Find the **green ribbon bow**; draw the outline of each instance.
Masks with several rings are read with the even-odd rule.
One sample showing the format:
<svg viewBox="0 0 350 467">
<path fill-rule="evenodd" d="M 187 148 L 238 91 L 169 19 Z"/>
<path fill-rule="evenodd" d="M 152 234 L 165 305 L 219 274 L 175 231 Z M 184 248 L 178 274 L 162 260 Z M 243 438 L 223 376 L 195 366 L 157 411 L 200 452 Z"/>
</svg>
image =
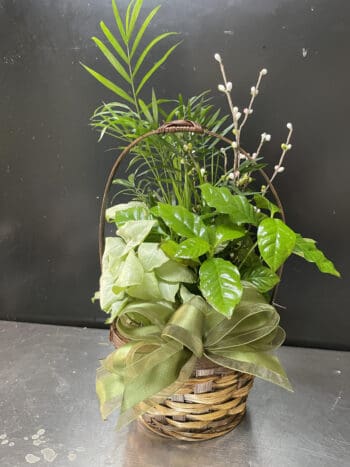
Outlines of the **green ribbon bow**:
<svg viewBox="0 0 350 467">
<path fill-rule="evenodd" d="M 156 403 L 176 392 L 191 375 L 197 358 L 204 356 L 219 365 L 235 370 L 251 374 L 281 386 L 288 390 L 292 390 L 290 383 L 277 357 L 270 353 L 281 345 L 285 338 L 285 333 L 279 325 L 279 315 L 273 306 L 267 303 L 265 299 L 251 283 L 244 283 L 244 290 L 241 302 L 236 308 L 231 319 L 226 318 L 213 310 L 202 297 L 194 296 L 175 311 L 155 304 L 142 302 L 137 304 L 130 310 L 121 313 L 116 323 L 117 331 L 130 341 L 106 357 L 97 371 L 96 389 L 99 399 L 102 418 L 106 418 L 114 409 L 121 407 L 120 416 L 118 425 L 121 426 L 147 411 L 151 410 Z M 142 327 L 133 325 L 133 320 L 145 323 Z"/>
</svg>

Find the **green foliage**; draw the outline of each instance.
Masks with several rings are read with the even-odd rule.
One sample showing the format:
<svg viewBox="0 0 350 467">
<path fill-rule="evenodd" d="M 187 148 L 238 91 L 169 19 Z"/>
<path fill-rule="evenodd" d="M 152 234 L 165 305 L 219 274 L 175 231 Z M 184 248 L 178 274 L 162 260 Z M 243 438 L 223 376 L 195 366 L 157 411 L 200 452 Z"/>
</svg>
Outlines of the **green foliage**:
<svg viewBox="0 0 350 467">
<path fill-rule="evenodd" d="M 340 278 L 340 273 L 336 269 L 334 265 L 330 260 L 326 258 L 322 251 L 317 248 L 315 240 L 304 238 L 298 234 L 296 238 L 296 243 L 294 248 L 293 253 L 305 259 L 306 261 L 314 263 L 321 272 L 330 274 Z"/>
<path fill-rule="evenodd" d="M 296 241 L 296 235 L 281 219 L 265 218 L 259 225 L 257 235 L 257 241 L 260 253 L 263 259 L 272 270 L 275 271 L 283 264 L 293 251 Z"/>
<path fill-rule="evenodd" d="M 212 258 L 205 261 L 201 266 L 199 271 L 200 289 L 203 295 L 208 302 L 215 310 L 229 318 L 231 317 L 235 307 L 240 301 L 242 295 L 243 289 L 240 279 L 240 275 L 237 267 L 232 264 L 232 263 L 221 258 Z"/>
</svg>

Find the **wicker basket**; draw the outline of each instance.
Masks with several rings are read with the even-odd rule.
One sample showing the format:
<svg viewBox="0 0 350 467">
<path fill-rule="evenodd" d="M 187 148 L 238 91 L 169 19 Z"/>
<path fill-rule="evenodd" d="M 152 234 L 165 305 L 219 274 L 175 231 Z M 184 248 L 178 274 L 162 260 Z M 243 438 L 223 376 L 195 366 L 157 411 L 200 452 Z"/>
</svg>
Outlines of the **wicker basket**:
<svg viewBox="0 0 350 467">
<path fill-rule="evenodd" d="M 176 394 L 157 405 L 139 418 L 140 422 L 150 430 L 163 437 L 188 441 L 203 441 L 221 436 L 229 432 L 239 424 L 245 413 L 248 394 L 253 384 L 254 376 L 229 369 L 217 365 L 205 358 L 200 358 L 197 362 L 191 377 L 187 382 Z M 163 135 L 169 133 L 187 132 L 207 135 L 222 141 L 227 144 L 233 143 L 228 138 L 208 130 L 194 122 L 182 120 L 167 123 L 135 140 L 119 155 L 112 168 L 108 177 L 104 191 L 101 208 L 99 232 L 99 250 L 101 262 L 104 248 L 105 218 L 109 190 L 120 164 L 134 146 L 147 137 L 154 135 Z M 281 215 L 284 220 L 283 208 L 277 193 L 269 178 L 262 169 L 258 169 L 268 185 L 281 211 Z M 125 343 L 111 326 L 110 339 L 117 348 Z M 244 153 L 249 160 L 250 155 L 240 148 L 240 152 Z"/>
<path fill-rule="evenodd" d="M 191 377 L 181 389 L 171 397 L 158 404 L 150 411 L 139 417 L 140 423 L 158 435 L 168 438 L 189 441 L 203 441 L 221 436 L 229 432 L 239 424 L 245 413 L 248 394 L 253 384 L 254 376 L 229 369 L 217 365 L 205 358 L 200 358 L 197 362 Z M 112 325 L 110 331 L 110 340 L 117 349 L 126 342 L 117 334 Z"/>
</svg>

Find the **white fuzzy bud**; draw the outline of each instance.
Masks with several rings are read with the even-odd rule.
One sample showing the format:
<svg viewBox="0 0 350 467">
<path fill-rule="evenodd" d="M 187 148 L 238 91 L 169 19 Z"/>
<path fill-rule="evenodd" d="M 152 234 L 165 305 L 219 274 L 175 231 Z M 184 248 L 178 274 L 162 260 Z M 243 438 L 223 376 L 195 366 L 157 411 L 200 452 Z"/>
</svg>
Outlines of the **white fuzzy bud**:
<svg viewBox="0 0 350 467">
<path fill-rule="evenodd" d="M 248 108 L 244 108 L 243 111 L 244 114 L 248 114 L 249 113 L 249 109 Z"/>
<path fill-rule="evenodd" d="M 233 112 L 234 114 L 238 112 L 239 110 L 237 106 L 236 106 L 234 107 L 233 108 Z"/>
<path fill-rule="evenodd" d="M 287 145 L 287 150 L 290 150 L 292 147 L 292 145 L 290 144 Z"/>
<path fill-rule="evenodd" d="M 241 116 L 241 112 L 237 112 L 235 115 L 236 120 L 239 120 Z"/>
<path fill-rule="evenodd" d="M 257 157 L 257 153 L 253 153 L 252 156 L 253 159 L 256 159 Z"/>
<path fill-rule="evenodd" d="M 226 154 L 226 152 L 224 148 L 221 148 L 220 151 L 222 154 Z"/>
<path fill-rule="evenodd" d="M 253 109 L 249 109 L 249 114 L 252 114 L 253 113 Z"/>
<path fill-rule="evenodd" d="M 235 141 L 233 141 L 231 145 L 233 149 L 236 149 L 238 147 L 238 143 Z"/>
<path fill-rule="evenodd" d="M 279 167 L 277 171 L 278 173 L 282 173 L 285 169 L 286 168 L 282 166 L 280 167 Z"/>
<path fill-rule="evenodd" d="M 278 171 L 279 167 L 278 165 L 275 165 L 274 168 L 275 171 Z"/>
<path fill-rule="evenodd" d="M 266 134 L 265 137 L 265 141 L 269 142 L 270 140 L 271 142 L 271 135 L 270 134 Z"/>
<path fill-rule="evenodd" d="M 292 130 L 293 128 L 293 127 L 292 123 L 288 122 L 290 123 L 287 123 L 286 127 L 288 128 L 286 129 Z"/>
<path fill-rule="evenodd" d="M 226 87 L 226 88 L 229 93 L 232 89 L 232 82 L 227 82 Z"/>
<path fill-rule="evenodd" d="M 206 172 L 205 168 L 201 168 L 200 171 L 200 172 L 203 177 L 206 173 Z"/>
<path fill-rule="evenodd" d="M 250 91 L 251 93 L 251 95 L 255 95 L 256 91 L 256 87 L 254 86 L 252 86 Z"/>
<path fill-rule="evenodd" d="M 241 160 L 246 159 L 246 156 L 244 154 L 240 153 L 239 155 L 239 159 Z"/>
<path fill-rule="evenodd" d="M 235 178 L 233 173 L 230 173 L 228 176 L 228 177 L 230 180 L 234 180 L 234 178 Z"/>
<path fill-rule="evenodd" d="M 266 75 L 268 72 L 269 71 L 265 68 L 264 68 L 260 71 L 261 75 Z"/>
<path fill-rule="evenodd" d="M 218 90 L 221 92 L 225 92 L 226 90 L 225 86 L 223 84 L 219 84 L 218 86 Z"/>
<path fill-rule="evenodd" d="M 220 55 L 219 53 L 215 53 L 214 57 L 216 61 L 218 61 L 220 64 L 222 60 Z"/>
<path fill-rule="evenodd" d="M 261 140 L 264 141 L 265 141 L 265 139 L 267 135 L 265 132 L 261 134 Z"/>
</svg>

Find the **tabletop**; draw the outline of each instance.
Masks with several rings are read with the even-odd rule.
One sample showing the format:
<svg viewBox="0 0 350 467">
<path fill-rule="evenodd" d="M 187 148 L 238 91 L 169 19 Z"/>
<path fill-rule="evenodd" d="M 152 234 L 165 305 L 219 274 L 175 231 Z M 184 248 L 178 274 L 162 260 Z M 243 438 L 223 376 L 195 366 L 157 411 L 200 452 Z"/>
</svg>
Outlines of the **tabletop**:
<svg viewBox="0 0 350 467">
<path fill-rule="evenodd" d="M 134 422 L 119 431 L 115 429 L 116 417 L 112 415 L 108 421 L 101 421 L 94 387 L 95 371 L 100 362 L 111 350 L 106 330 L 0 321 L 0 467 L 52 466 L 59 467 L 102 467 L 106 466 L 125 467 L 222 467 L 226 466 L 245 467 L 344 467 L 350 465 L 350 352 L 286 347 L 279 349 L 279 355 L 294 387 L 294 394 L 277 387 L 257 378 L 248 400 L 248 411 L 241 424 L 224 437 L 200 443 L 189 443 L 158 438 Z"/>
</svg>

